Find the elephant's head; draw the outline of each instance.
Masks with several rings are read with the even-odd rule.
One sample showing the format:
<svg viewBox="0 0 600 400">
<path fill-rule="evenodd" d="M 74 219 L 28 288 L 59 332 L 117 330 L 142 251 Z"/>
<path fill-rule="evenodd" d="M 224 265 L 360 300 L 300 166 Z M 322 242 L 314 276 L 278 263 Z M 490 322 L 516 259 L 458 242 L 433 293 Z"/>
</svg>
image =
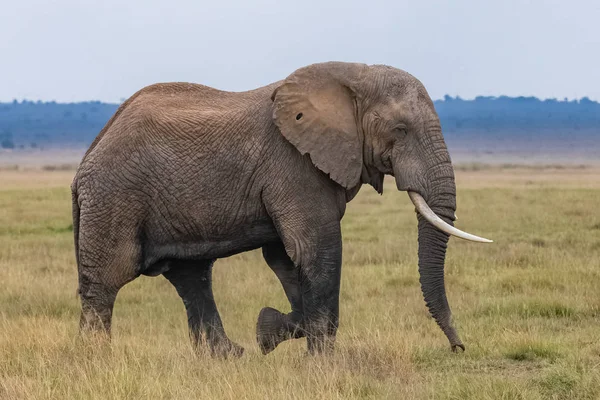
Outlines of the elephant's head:
<svg viewBox="0 0 600 400">
<path fill-rule="evenodd" d="M 363 183 L 369 183 L 381 194 L 384 174 L 394 175 L 398 190 L 407 191 L 418 212 L 420 282 L 425 301 L 431 314 L 448 338 L 453 350 L 464 347 L 452 325 L 451 316 L 444 285 L 444 264 L 449 234 L 472 240 L 490 242 L 454 228 L 456 197 L 454 173 L 450 158 L 441 130 L 440 122 L 432 101 L 421 83 L 408 73 L 388 66 L 369 66 L 361 64 L 331 62 L 312 65 L 298 70 L 288 77 L 273 93 L 274 119 L 282 134 L 303 154 L 308 153 L 315 166 L 329 175 L 331 179 L 348 190 L 355 189 Z"/>
</svg>

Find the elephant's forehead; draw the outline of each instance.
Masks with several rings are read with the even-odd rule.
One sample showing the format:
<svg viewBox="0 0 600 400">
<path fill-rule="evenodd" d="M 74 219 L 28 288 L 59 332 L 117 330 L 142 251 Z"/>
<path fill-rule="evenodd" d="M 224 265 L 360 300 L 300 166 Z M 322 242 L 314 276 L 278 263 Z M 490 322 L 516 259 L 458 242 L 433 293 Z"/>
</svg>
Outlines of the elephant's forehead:
<svg viewBox="0 0 600 400">
<path fill-rule="evenodd" d="M 389 84 L 384 91 L 387 99 L 405 102 L 417 101 L 422 91 L 422 86 L 416 81 L 404 81 L 397 84 Z"/>
<path fill-rule="evenodd" d="M 381 111 L 378 111 L 381 115 L 390 119 L 406 119 L 415 114 L 417 110 L 417 96 L 404 96 L 400 98 L 392 96 L 388 96 Z"/>
</svg>

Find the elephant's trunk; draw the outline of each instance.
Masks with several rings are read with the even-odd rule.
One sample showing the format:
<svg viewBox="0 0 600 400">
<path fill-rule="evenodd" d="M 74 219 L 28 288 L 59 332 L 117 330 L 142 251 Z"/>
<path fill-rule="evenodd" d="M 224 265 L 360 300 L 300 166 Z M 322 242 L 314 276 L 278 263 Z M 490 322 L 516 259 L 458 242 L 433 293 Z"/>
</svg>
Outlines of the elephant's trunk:
<svg viewBox="0 0 600 400">
<path fill-rule="evenodd" d="M 446 294 L 444 279 L 444 271 L 446 251 L 449 235 L 434 226 L 422 215 L 418 214 L 418 260 L 421 287 L 425 302 L 432 316 L 445 334 L 450 342 L 453 351 L 464 347 L 452 323 L 451 313 Z M 425 195 L 427 203 L 431 210 L 446 223 L 452 226 L 456 208 L 456 191 L 454 173 L 448 152 L 439 128 L 429 134 L 428 152 L 431 152 L 436 163 L 427 169 L 427 186 Z"/>
<path fill-rule="evenodd" d="M 447 337 L 451 345 L 452 350 L 456 351 L 459 347 L 464 350 L 464 346 L 452 324 L 451 313 L 446 294 L 444 279 L 444 268 L 447 243 L 450 236 L 435 228 L 420 215 L 418 217 L 418 228 L 419 232 L 418 237 L 418 249 L 420 281 L 423 296 L 430 313 Z"/>
<path fill-rule="evenodd" d="M 406 173 L 415 170 L 400 162 L 395 164 L 395 175 L 398 189 L 408 191 L 411 198 L 417 207 L 424 214 L 418 213 L 418 260 L 421 287 L 425 302 L 432 316 L 445 334 L 450 342 L 453 351 L 464 347 L 455 329 L 452 324 L 451 313 L 446 294 L 444 279 L 444 269 L 446 252 L 449 234 L 435 227 L 428 219 L 443 228 L 452 227 L 456 208 L 456 191 L 453 167 L 438 123 L 430 127 L 428 133 L 420 136 L 419 145 L 421 156 L 422 168 L 414 175 Z M 437 219 L 437 223 L 433 220 L 432 215 Z M 430 213 L 423 212 L 426 208 Z"/>
</svg>

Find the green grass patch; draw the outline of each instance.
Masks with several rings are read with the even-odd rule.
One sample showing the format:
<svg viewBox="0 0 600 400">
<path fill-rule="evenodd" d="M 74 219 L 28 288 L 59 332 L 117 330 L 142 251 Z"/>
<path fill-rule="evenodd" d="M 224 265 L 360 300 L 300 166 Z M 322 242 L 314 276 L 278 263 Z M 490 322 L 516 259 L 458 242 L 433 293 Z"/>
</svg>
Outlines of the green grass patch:
<svg viewBox="0 0 600 400">
<path fill-rule="evenodd" d="M 552 362 L 556 361 L 561 356 L 557 346 L 546 343 L 537 343 L 527 343 L 515 346 L 504 353 L 506 358 L 517 361 L 527 361 L 546 360 Z"/>
<path fill-rule="evenodd" d="M 574 318 L 580 316 L 586 316 L 586 313 L 580 312 L 576 309 L 570 306 L 557 302 L 552 301 L 548 302 L 534 301 L 526 302 L 511 302 L 507 304 L 499 304 L 487 305 L 476 311 L 475 314 L 480 316 L 503 317 L 517 317 L 525 319 L 537 317 L 542 318 Z"/>
</svg>

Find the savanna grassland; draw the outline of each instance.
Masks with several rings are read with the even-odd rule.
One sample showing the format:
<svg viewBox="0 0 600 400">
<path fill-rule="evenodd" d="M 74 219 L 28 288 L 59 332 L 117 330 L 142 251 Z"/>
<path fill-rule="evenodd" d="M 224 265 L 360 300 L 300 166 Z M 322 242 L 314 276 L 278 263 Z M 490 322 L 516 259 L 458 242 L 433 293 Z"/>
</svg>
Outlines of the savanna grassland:
<svg viewBox="0 0 600 400">
<path fill-rule="evenodd" d="M 456 324 L 468 351 L 453 355 L 445 337 L 428 315 L 418 285 L 415 211 L 406 194 L 397 192 L 390 180 L 382 197 L 366 186 L 350 205 L 343 221 L 344 261 L 341 295 L 341 323 L 334 357 L 306 357 L 304 339 L 284 343 L 268 356 L 260 355 L 254 336 L 256 318 L 263 305 L 290 310 L 279 282 L 256 251 L 217 261 L 214 272 L 215 295 L 228 335 L 247 349 L 241 360 L 218 360 L 193 352 L 188 339 L 185 310 L 173 287 L 163 278 L 139 278 L 122 289 L 115 305 L 112 344 L 78 338 L 79 301 L 76 297 L 77 276 L 73 248 L 69 184 L 73 171 L 0 171 L 0 399 L 356 399 L 600 399 L 600 170 L 593 168 L 525 168 L 473 166 L 458 168 L 458 228 L 495 240 L 495 244 L 485 245 L 450 239 L 445 281 Z"/>
</svg>

